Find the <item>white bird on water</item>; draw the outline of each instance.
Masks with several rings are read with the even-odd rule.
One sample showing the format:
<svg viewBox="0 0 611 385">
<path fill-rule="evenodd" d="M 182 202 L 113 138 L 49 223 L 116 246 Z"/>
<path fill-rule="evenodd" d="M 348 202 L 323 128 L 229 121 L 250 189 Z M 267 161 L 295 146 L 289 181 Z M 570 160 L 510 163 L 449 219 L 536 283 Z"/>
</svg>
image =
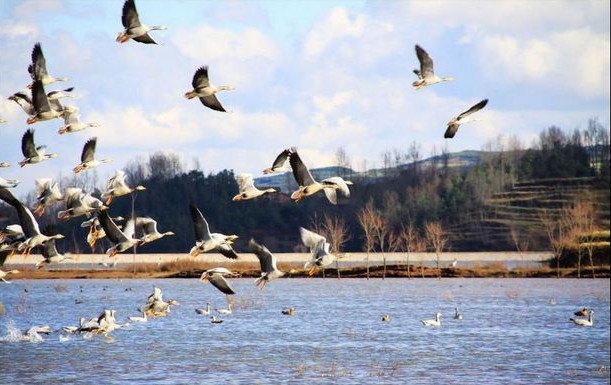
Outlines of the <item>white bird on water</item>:
<svg viewBox="0 0 611 385">
<path fill-rule="evenodd" d="M 441 323 L 440 318 L 442 314 L 441 313 L 437 312 L 435 316 L 435 319 L 422 320 L 421 322 L 426 326 L 433 326 L 437 327 L 441 326 Z"/>
<path fill-rule="evenodd" d="M 594 311 L 590 310 L 588 313 L 588 317 L 587 319 L 579 318 L 570 318 L 570 321 L 579 326 L 582 326 L 589 327 L 593 325 L 593 315 Z"/>
</svg>

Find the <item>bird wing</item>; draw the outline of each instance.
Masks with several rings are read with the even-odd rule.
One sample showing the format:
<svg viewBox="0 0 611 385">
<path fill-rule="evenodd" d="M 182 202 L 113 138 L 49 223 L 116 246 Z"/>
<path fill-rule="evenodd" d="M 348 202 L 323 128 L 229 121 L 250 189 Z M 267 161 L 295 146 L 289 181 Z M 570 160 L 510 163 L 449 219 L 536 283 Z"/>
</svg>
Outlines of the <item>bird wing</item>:
<svg viewBox="0 0 611 385">
<path fill-rule="evenodd" d="M 142 227 L 143 230 L 145 234 L 153 234 L 158 232 L 157 229 L 157 222 L 153 219 L 149 217 L 138 217 L 136 220 L 136 226 L 138 227 Z"/>
<path fill-rule="evenodd" d="M 35 80 L 33 84 L 32 91 L 32 104 L 34 108 L 37 113 L 45 111 L 50 111 L 51 107 L 47 96 L 45 92 L 44 86 L 41 80 Z M 59 105 L 59 101 L 55 100 L 54 102 L 57 102 Z"/>
<path fill-rule="evenodd" d="M 285 163 L 291 152 L 290 149 L 286 149 L 280 153 L 276 158 L 273 163 L 272 168 L 271 166 L 270 172 L 273 172 L 283 167 Z"/>
<path fill-rule="evenodd" d="M 453 138 L 455 135 L 460 125 L 461 124 L 455 123 L 450 123 L 452 124 L 448 124 L 447 128 L 444 134 L 444 138 Z"/>
<path fill-rule="evenodd" d="M 420 72 L 419 77 L 424 78 L 434 75 L 434 68 L 433 61 L 426 51 L 421 47 L 419 45 L 415 45 L 416 54 L 420 63 Z"/>
<path fill-rule="evenodd" d="M 309 246 L 311 253 L 316 253 L 319 248 L 326 243 L 326 238 L 318 234 L 308 230 L 300 226 L 300 233 L 302 241 L 308 248 Z"/>
<path fill-rule="evenodd" d="M 297 152 L 296 149 L 292 148 L 289 156 L 289 160 L 293 173 L 294 177 L 296 181 L 299 186 L 306 186 L 314 184 L 315 180 L 308 169 L 302 161 Z"/>
<path fill-rule="evenodd" d="M 203 105 L 217 111 L 226 112 L 226 111 L 216 96 L 216 95 L 212 94 L 212 95 L 200 97 L 199 98 Z"/>
<path fill-rule="evenodd" d="M 252 175 L 250 174 L 240 174 L 236 177 L 238 184 L 240 193 L 254 188 L 254 179 Z"/>
<path fill-rule="evenodd" d="M 32 60 L 32 64 L 28 68 L 28 72 L 29 70 L 31 76 L 34 81 L 39 80 L 45 75 L 47 75 L 46 62 L 41 46 L 39 42 L 34 45 L 31 56 Z"/>
<path fill-rule="evenodd" d="M 111 242 L 116 243 L 122 242 L 128 239 L 128 238 L 118 227 L 110 217 L 107 210 L 100 210 L 97 216 L 100 223 L 106 235 Z M 128 228 L 129 220 L 125 227 Z M 132 225 L 133 227 L 133 220 Z"/>
<path fill-rule="evenodd" d="M 140 26 L 141 24 L 139 20 L 139 16 L 136 8 L 134 0 L 126 0 L 123 6 L 122 13 L 122 24 L 126 29 Z"/>
<path fill-rule="evenodd" d="M 350 198 L 350 191 L 347 182 L 343 178 L 339 177 L 330 177 L 322 180 L 321 182 L 324 186 L 328 186 L 332 188 L 325 188 L 324 191 L 329 199 L 329 191 L 334 193 L 331 195 L 336 195 L 334 190 L 338 189 L 346 198 Z M 335 201 L 331 203 L 336 203 Z"/>
<path fill-rule="evenodd" d="M 51 178 L 40 178 L 35 180 L 35 188 L 37 196 L 37 199 L 40 199 L 44 194 L 45 196 L 49 190 L 50 192 L 52 180 Z"/>
<path fill-rule="evenodd" d="M 196 241 L 203 241 L 211 239 L 210 231 L 209 229 L 209 225 L 200 211 L 192 202 L 190 208 L 191 217 L 194 225 L 194 229 Z"/>
<path fill-rule="evenodd" d="M 135 41 L 146 44 L 157 44 L 157 42 L 147 33 L 136 37 L 131 38 Z"/>
<path fill-rule="evenodd" d="M 252 252 L 256 255 L 259 260 L 262 273 L 267 273 L 271 272 L 275 270 L 275 264 L 274 258 L 271 252 L 263 245 L 256 243 L 254 239 L 250 239 L 249 243 L 249 247 Z"/>
<path fill-rule="evenodd" d="M 486 106 L 488 102 L 488 99 L 484 99 L 471 107 L 466 111 L 463 112 L 459 115 L 458 115 L 457 119 L 460 120 L 466 117 L 467 116 L 472 114 L 480 110 Z"/>
<path fill-rule="evenodd" d="M 51 259 L 51 258 L 59 255 L 58 251 L 57 251 L 54 237 L 43 243 L 43 248 L 41 253 L 43 257 L 47 260 Z"/>
<path fill-rule="evenodd" d="M 230 295 L 236 294 L 235 293 L 235 292 L 226 279 L 220 274 L 213 274 L 208 276 L 208 281 L 219 290 L 225 294 Z"/>
<path fill-rule="evenodd" d="M 192 84 L 193 88 L 196 92 L 204 88 L 209 86 L 208 70 L 208 66 L 203 66 L 199 68 L 198 68 L 195 73 L 192 80 Z"/>
<path fill-rule="evenodd" d="M 94 160 L 94 155 L 96 147 L 97 139 L 95 136 L 87 141 L 83 147 L 82 153 L 81 156 L 81 161 L 84 162 L 89 162 L 93 160 Z"/>
<path fill-rule="evenodd" d="M 0 198 L 10 205 L 16 209 L 25 237 L 29 238 L 36 235 L 40 234 L 39 226 L 38 223 L 30 210 L 17 199 L 8 189 L 4 188 L 0 188 Z"/>
<path fill-rule="evenodd" d="M 38 155 L 34 141 L 34 129 L 29 128 L 24 134 L 22 138 L 22 142 L 21 146 L 22 148 L 22 152 L 25 158 L 29 158 L 34 157 Z"/>
<path fill-rule="evenodd" d="M 227 258 L 234 259 L 238 259 L 238 255 L 235 251 L 228 243 L 224 242 L 218 245 L 215 249 L 218 252 Z"/>
</svg>

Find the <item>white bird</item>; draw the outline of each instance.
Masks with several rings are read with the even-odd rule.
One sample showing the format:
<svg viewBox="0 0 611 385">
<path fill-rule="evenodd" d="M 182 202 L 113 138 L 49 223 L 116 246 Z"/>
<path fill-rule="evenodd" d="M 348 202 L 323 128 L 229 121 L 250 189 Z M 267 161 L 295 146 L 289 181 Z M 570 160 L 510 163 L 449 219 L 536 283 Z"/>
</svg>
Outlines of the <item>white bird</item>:
<svg viewBox="0 0 611 385">
<path fill-rule="evenodd" d="M 11 282 L 6 280 L 6 278 L 10 275 L 12 275 L 20 273 L 20 271 L 15 269 L 6 271 L 0 269 L 0 280 L 6 283 L 11 283 Z M 0 253 L 4 253 L 6 252 L 2 252 Z"/>
<path fill-rule="evenodd" d="M 216 95 L 219 91 L 230 90 L 234 90 L 234 86 L 215 86 L 210 83 L 208 75 L 208 66 L 202 66 L 196 70 L 192 80 L 192 84 L 193 90 L 186 92 L 184 96 L 188 99 L 191 99 L 197 96 L 204 106 L 217 111 L 226 112 L 226 111 L 217 98 Z"/>
<path fill-rule="evenodd" d="M 272 166 L 263 170 L 263 174 L 267 174 L 279 172 L 284 171 L 288 171 L 286 164 L 289 157 L 291 153 L 291 149 L 285 149 L 277 156 L 272 165 Z"/>
<path fill-rule="evenodd" d="M 39 269 L 43 267 L 48 264 L 55 264 L 59 263 L 68 259 L 72 259 L 72 256 L 69 254 L 64 255 L 59 253 L 56 247 L 55 243 L 55 239 L 51 239 L 44 243 L 41 254 L 44 259 L 41 261 L 37 262 L 35 266 Z"/>
<path fill-rule="evenodd" d="M 224 321 L 221 319 L 215 318 L 217 317 L 213 315 L 211 317 L 211 323 L 218 324 L 222 323 Z"/>
<path fill-rule="evenodd" d="M 458 260 L 455 257 L 454 260 L 450 263 L 450 267 L 455 268 L 457 265 Z"/>
<path fill-rule="evenodd" d="M 36 81 L 40 81 L 42 85 L 47 85 L 55 82 L 62 81 L 66 81 L 69 79 L 65 77 L 54 77 L 48 74 L 46 66 L 46 60 L 42 51 L 41 45 L 38 41 L 34 46 L 31 55 L 32 63 L 27 67 L 34 84 Z M 33 88 L 33 84 L 30 84 L 29 88 Z"/>
<path fill-rule="evenodd" d="M 108 239 L 112 242 L 113 246 L 107 249 L 106 253 L 109 257 L 113 257 L 117 254 L 125 251 L 137 245 L 140 239 L 134 238 L 135 226 L 133 219 L 128 219 L 123 229 L 119 229 L 115 222 L 111 219 L 108 213 L 108 210 L 104 209 L 99 211 L 97 217 Z"/>
<path fill-rule="evenodd" d="M 199 279 L 203 282 L 208 281 L 219 290 L 226 295 L 229 301 L 230 296 L 234 295 L 235 293 L 234 289 L 230 286 L 229 282 L 225 278 L 225 276 L 235 276 L 235 273 L 225 268 L 221 267 L 216 267 L 218 268 L 209 269 L 203 272 Z"/>
<path fill-rule="evenodd" d="M 201 253 L 214 250 L 231 259 L 237 259 L 238 256 L 231 246 L 234 240 L 239 237 L 235 235 L 226 235 L 219 233 L 210 233 L 209 226 L 199 209 L 191 202 L 190 207 L 191 218 L 193 222 L 196 241 L 189 253 L 191 257 L 196 257 Z"/>
<path fill-rule="evenodd" d="M 148 44 L 157 44 L 148 33 L 153 30 L 165 30 L 168 28 L 162 25 L 156 26 L 149 26 L 141 23 L 139 17 L 134 0 L 126 0 L 123 6 L 122 13 L 122 24 L 125 30 L 117 36 L 116 41 L 120 43 L 124 43 L 131 39 L 137 42 Z"/>
<path fill-rule="evenodd" d="M 593 325 L 593 315 L 594 311 L 590 310 L 588 313 L 588 317 L 587 319 L 581 318 L 570 318 L 570 321 L 579 326 L 582 326 L 589 327 Z"/>
<path fill-rule="evenodd" d="M 350 195 L 348 185 L 353 183 L 346 181 L 340 177 L 332 177 L 324 179 L 320 182 L 316 181 L 297 153 L 296 148 L 289 148 L 289 162 L 291 166 L 294 177 L 299 187 L 298 190 L 291 194 L 291 199 L 298 202 L 305 197 L 315 194 L 319 191 L 323 190 L 328 200 L 333 204 L 337 204 L 337 195 L 336 190 L 338 190 L 348 199 Z"/>
<path fill-rule="evenodd" d="M 34 129 L 29 128 L 22 137 L 21 147 L 24 159 L 19 162 L 20 167 L 23 167 L 28 164 L 33 164 L 57 157 L 57 154 L 53 153 L 46 154 L 46 145 L 38 146 L 34 145 Z"/>
<path fill-rule="evenodd" d="M 40 178 L 35 180 L 36 196 L 37 194 L 36 201 L 37 201 L 33 208 L 35 214 L 39 216 L 39 217 L 43 215 L 46 208 L 64 199 L 64 195 L 63 195 L 60 190 L 58 182 L 54 182 L 49 178 Z"/>
<path fill-rule="evenodd" d="M 382 320 L 384 322 L 389 322 L 390 320 L 390 315 L 387 313 L 383 315 Z"/>
<path fill-rule="evenodd" d="M 148 318 L 146 312 L 142 310 L 141 309 L 142 315 L 143 316 L 132 316 L 128 317 L 129 321 L 134 322 L 147 322 Z"/>
<path fill-rule="evenodd" d="M 13 101 L 19 105 L 28 116 L 34 116 L 36 113 L 30 96 L 24 92 L 17 92 L 7 98 Z M 59 111 L 63 111 L 64 108 L 59 101 L 60 98 L 67 97 L 72 97 L 72 94 L 69 92 L 74 88 L 66 88 L 68 89 L 61 90 L 51 91 L 47 93 L 47 99 L 49 103 L 52 108 Z"/>
<path fill-rule="evenodd" d="M 73 170 L 74 173 L 77 174 L 82 171 L 91 169 L 96 167 L 101 164 L 111 162 L 112 160 L 107 158 L 101 159 L 94 159 L 97 141 L 96 137 L 91 138 L 84 144 L 81 156 L 81 161 Z"/>
<path fill-rule="evenodd" d="M 416 54 L 418 59 L 420 63 L 420 70 L 414 70 L 419 79 L 411 84 L 415 89 L 419 89 L 423 87 L 442 82 L 454 80 L 452 77 L 441 77 L 437 76 L 434 72 L 434 68 L 433 61 L 426 51 L 421 47 L 419 45 L 415 45 Z"/>
<path fill-rule="evenodd" d="M 64 112 L 63 108 L 58 100 L 53 99 L 51 102 L 45 92 L 44 86 L 40 80 L 36 80 L 33 84 L 32 91 L 32 105 L 35 113 L 29 117 L 26 121 L 27 124 L 33 124 L 40 121 L 44 121 L 56 118 L 62 117 Z"/>
<path fill-rule="evenodd" d="M 260 262 L 261 274 L 255 281 L 256 286 L 261 290 L 265 287 L 266 283 L 283 276 L 284 272 L 278 270 L 276 257 L 263 245 L 257 243 L 251 238 L 248 244 L 251 251 L 256 255 Z"/>
<path fill-rule="evenodd" d="M 460 312 L 458 307 L 455 307 L 455 312 L 454 319 L 459 320 L 461 320 L 463 318 L 461 312 Z"/>
<path fill-rule="evenodd" d="M 437 312 L 435 316 L 435 319 L 422 320 L 421 322 L 426 326 L 434 326 L 438 327 L 441 326 L 440 318 L 442 314 L 438 312 Z"/>
<path fill-rule="evenodd" d="M 227 307 L 225 308 L 220 308 L 215 310 L 220 314 L 227 315 L 232 314 L 232 306 L 233 306 L 231 302 L 228 302 Z"/>
<path fill-rule="evenodd" d="M 12 188 L 17 186 L 20 182 L 19 180 L 13 179 L 7 179 L 0 177 L 0 188 Z"/>
<path fill-rule="evenodd" d="M 287 315 L 292 316 L 296 314 L 296 311 L 294 307 L 290 307 L 282 310 L 281 312 L 283 315 Z"/>
<path fill-rule="evenodd" d="M 101 194 L 101 198 L 106 200 L 105 204 L 108 206 L 112 202 L 113 197 L 117 197 L 129 194 L 136 191 L 143 191 L 147 189 L 144 186 L 138 185 L 132 188 L 128 186 L 126 181 L 127 175 L 123 170 L 116 170 L 115 175 L 107 181 L 106 191 Z"/>
<path fill-rule="evenodd" d="M 314 275 L 319 268 L 330 265 L 331 263 L 335 261 L 336 257 L 329 253 L 330 244 L 327 242 L 325 237 L 301 227 L 300 228 L 301 241 L 310 249 L 311 257 L 310 261 L 306 262 L 303 269 L 309 269 L 308 274 L 310 276 Z"/>
<path fill-rule="evenodd" d="M 149 217 L 138 217 L 135 224 L 137 229 L 142 229 L 142 236 L 138 239 L 140 239 L 139 246 L 152 242 L 166 236 L 176 235 L 173 231 L 168 231 L 161 233 L 157 230 L 157 222 L 153 219 Z"/>
<path fill-rule="evenodd" d="M 11 166 L 10 163 L 6 162 L 0 162 L 0 168 L 7 168 Z"/>
<path fill-rule="evenodd" d="M 101 127 L 100 123 L 94 122 L 84 122 L 80 120 L 79 111 L 77 107 L 70 105 L 63 107 L 63 111 L 64 125 L 57 131 L 61 135 L 68 133 L 71 133 L 83 130 L 90 127 Z"/>
<path fill-rule="evenodd" d="M 23 255 L 29 255 L 30 252 L 34 247 L 42 245 L 50 239 L 60 239 L 64 237 L 62 234 L 57 234 L 49 236 L 42 234 L 40 231 L 38 223 L 32 213 L 25 205 L 12 195 L 10 191 L 4 188 L 0 188 L 0 198 L 16 209 L 20 222 L 22 228 L 26 239 L 19 245 L 18 250 L 23 251 Z"/>
<path fill-rule="evenodd" d="M 237 175 L 236 179 L 237 179 L 239 190 L 239 194 L 235 195 L 232 199 L 234 201 L 239 201 L 252 199 L 258 197 L 267 193 L 272 193 L 277 191 L 272 188 L 268 188 L 262 190 L 254 186 L 254 177 L 250 174 L 241 173 Z"/>
<path fill-rule="evenodd" d="M 81 223 L 81 227 L 85 227 L 89 229 L 87 237 L 87 241 L 92 249 L 97 241 L 98 240 L 106 237 L 105 231 L 101 226 L 98 219 L 97 220 L 97 215 L 93 215 L 90 219 L 86 220 Z M 113 217 L 111 218 L 115 223 L 126 220 L 121 216 Z M 116 261 L 113 262 L 116 263 Z"/>
<path fill-rule="evenodd" d="M 211 312 L 211 305 L 208 301 L 208 303 L 206 303 L 206 307 L 205 309 L 201 309 L 197 308 L 195 310 L 196 313 L 202 315 L 209 315 Z"/>
<path fill-rule="evenodd" d="M 53 330 L 47 325 L 41 325 L 39 326 L 33 326 L 23 333 L 21 337 L 21 341 L 38 342 L 43 341 L 41 334 L 50 334 Z"/>
<path fill-rule="evenodd" d="M 70 187 L 65 190 L 64 198 L 65 196 L 65 210 L 58 211 L 57 216 L 59 219 L 65 221 L 80 216 L 85 216 L 88 218 L 94 213 L 100 210 L 108 208 L 102 203 L 102 201 L 94 197 L 89 193 L 83 192 L 81 188 L 74 187 Z"/>
<path fill-rule="evenodd" d="M 471 107 L 466 111 L 463 112 L 456 117 L 452 118 L 447 124 L 447 128 L 444 134 L 444 138 L 453 138 L 455 135 L 460 125 L 469 122 L 478 120 L 471 115 L 480 110 L 486 106 L 488 102 L 488 99 L 484 99 Z"/>
</svg>

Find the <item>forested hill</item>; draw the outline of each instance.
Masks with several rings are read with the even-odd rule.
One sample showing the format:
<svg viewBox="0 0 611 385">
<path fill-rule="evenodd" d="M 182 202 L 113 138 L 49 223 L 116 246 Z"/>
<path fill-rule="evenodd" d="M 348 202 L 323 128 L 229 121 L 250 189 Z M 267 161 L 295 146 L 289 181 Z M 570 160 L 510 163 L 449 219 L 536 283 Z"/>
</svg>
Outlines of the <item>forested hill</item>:
<svg viewBox="0 0 611 385">
<path fill-rule="evenodd" d="M 234 247 L 239 252 L 246 252 L 248 240 L 253 237 L 274 252 L 306 251 L 299 238 L 299 226 L 324 231 L 323 220 L 334 219 L 346 229 L 346 237 L 341 249 L 345 251 L 364 251 L 364 234 L 358 216 L 366 207 L 383 219 L 385 243 L 374 246 L 374 250 L 404 250 L 405 244 L 398 235 L 410 227 L 415 229 L 417 239 L 423 240 L 427 223 L 438 222 L 444 230 L 447 240 L 444 250 L 468 251 L 516 250 L 516 241 L 532 250 L 550 249 L 540 218 L 539 212 L 556 214 L 577 200 L 587 200 L 596 206 L 597 225 L 609 228 L 609 142 L 607 130 L 596 131 L 600 139 L 594 143 L 583 139 L 585 135 L 567 135 L 558 128 L 552 127 L 541 133 L 540 143 L 534 148 L 524 150 L 477 152 L 458 154 L 443 153 L 438 157 L 401 164 L 385 164 L 384 168 L 359 174 L 346 167 L 331 167 L 312 171 L 316 177 L 338 174 L 353 182 L 350 199 L 340 199 L 337 205 L 330 204 L 321 192 L 298 203 L 291 201 L 290 192 L 296 188 L 290 172 L 256 182 L 281 188 L 282 192 L 267 194 L 253 200 L 233 202 L 232 197 L 239 191 L 234 173 L 228 170 L 208 175 L 196 170 L 183 172 L 173 155 L 155 154 L 146 162 L 137 162 L 126 167 L 130 183 L 145 185 L 147 190 L 114 199 L 110 208 L 111 216 L 131 217 L 133 203 L 135 216 L 149 216 L 158 221 L 158 231 L 172 230 L 176 235 L 166 237 L 137 249 L 143 253 L 187 253 L 194 243 L 194 232 L 188 207 L 191 202 L 198 206 L 209 223 L 211 231 L 240 236 Z M 55 219 L 61 204 L 47 211 L 41 220 L 41 227 L 51 224 L 66 238 L 58 243 L 60 250 L 85 253 L 91 251 L 86 242 L 87 229 L 80 227 L 83 217 L 59 223 Z M 2 205 L 0 220 L 2 227 L 17 221 L 12 209 Z M 94 252 L 104 252 L 109 245 L 101 241 Z M 427 243 L 414 241 L 411 250 L 425 247 Z M 71 185 L 69 181 L 62 181 L 63 188 Z"/>
</svg>

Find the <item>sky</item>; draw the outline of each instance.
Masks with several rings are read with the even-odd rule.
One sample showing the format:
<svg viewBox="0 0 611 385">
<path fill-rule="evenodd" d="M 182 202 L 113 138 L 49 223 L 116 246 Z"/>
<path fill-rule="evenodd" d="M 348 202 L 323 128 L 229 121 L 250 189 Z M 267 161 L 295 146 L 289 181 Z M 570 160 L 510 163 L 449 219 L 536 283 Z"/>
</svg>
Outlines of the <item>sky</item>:
<svg viewBox="0 0 611 385">
<path fill-rule="evenodd" d="M 501 0 L 497 1 L 285 1 L 279 0 L 257 1 L 135 0 L 142 23 L 167 26 L 167 30 L 150 32 L 159 45 L 144 45 L 133 41 L 119 44 L 114 39 L 123 29 L 121 21 L 122 0 L 10 0 L 0 2 L 0 117 L 8 122 L 0 124 L 0 159 L 13 165 L 0 170 L 0 177 L 21 180 L 16 195 L 33 191 L 35 178 L 68 176 L 79 162 L 83 144 L 91 137 L 98 137 L 96 157 L 114 160 L 91 171 L 102 188 L 106 179 L 130 162 L 160 151 L 179 155 L 187 171 L 197 166 L 206 174 L 228 169 L 260 176 L 282 150 L 294 145 L 309 168 L 337 165 L 336 152 L 342 147 L 356 171 L 382 166 L 382 153 L 397 150 L 405 153 L 412 143 L 418 144 L 423 158 L 445 149 L 451 152 L 489 148 L 490 143 L 507 143 L 514 137 L 524 146 L 531 146 L 542 130 L 555 125 L 566 131 L 586 128 L 591 118 L 610 129 L 610 1 Z M 33 124 L 36 143 L 59 157 L 20 169 L 22 134 L 28 129 L 26 113 L 7 97 L 24 89 L 31 80 L 27 71 L 35 42 L 41 43 L 50 75 L 69 77 L 68 81 L 47 85 L 46 91 L 74 87 L 77 97 L 63 100 L 79 108 L 81 120 L 101 125 L 63 136 L 56 132 L 64 123 L 58 119 Z M 211 84 L 235 86 L 216 95 L 229 113 L 214 111 L 203 106 L 197 99 L 186 100 L 195 69 L 208 64 Z M 414 44 L 424 47 L 434 60 L 436 74 L 456 79 L 416 90 L 410 86 L 416 78 L 412 70 L 418 67 Z M 463 125 L 452 140 L 442 138 L 448 120 L 486 97 L 490 103 L 477 114 L 480 120 Z"/>
</svg>

